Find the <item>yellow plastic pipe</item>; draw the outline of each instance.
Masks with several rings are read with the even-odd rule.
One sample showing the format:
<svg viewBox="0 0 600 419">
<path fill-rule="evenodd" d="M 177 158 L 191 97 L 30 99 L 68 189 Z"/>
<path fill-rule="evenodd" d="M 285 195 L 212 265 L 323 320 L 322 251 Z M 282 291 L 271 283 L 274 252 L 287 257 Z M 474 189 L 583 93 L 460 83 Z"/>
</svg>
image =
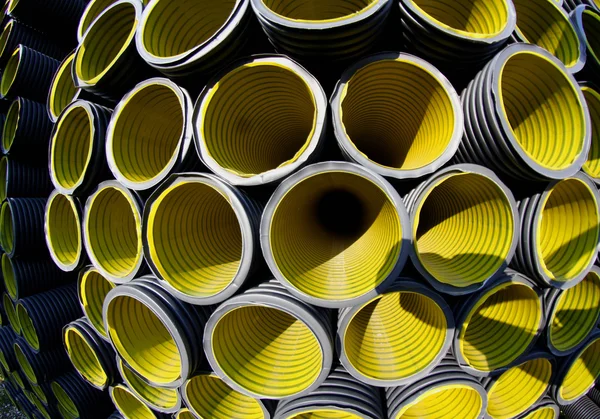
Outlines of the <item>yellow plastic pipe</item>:
<svg viewBox="0 0 600 419">
<path fill-rule="evenodd" d="M 78 328 L 67 326 L 64 330 L 64 343 L 66 351 L 73 365 L 82 377 L 94 386 L 98 388 L 103 388 L 109 380 L 108 376 L 102 365 L 96 352 L 97 348 L 94 348 Z"/>
<path fill-rule="evenodd" d="M 104 327 L 102 315 L 102 309 L 105 297 L 111 289 L 115 288 L 117 285 L 107 279 L 95 268 L 90 267 L 79 274 L 78 291 L 79 300 L 84 313 L 94 328 L 102 338 L 108 340 L 108 336 Z"/>
<path fill-rule="evenodd" d="M 21 332 L 21 328 L 15 308 L 14 304 L 8 293 L 3 293 L 3 307 L 5 311 L 10 325 L 15 332 L 15 333 L 20 334 Z"/>
<path fill-rule="evenodd" d="M 77 203 L 72 196 L 66 195 L 54 190 L 51 194 L 46 205 L 45 214 L 45 237 L 51 257 L 60 269 L 64 271 L 72 271 L 76 269 L 80 263 L 82 257 L 83 247 L 83 243 L 81 230 L 80 213 L 81 211 Z"/>
<path fill-rule="evenodd" d="M 560 370 L 553 389 L 553 397 L 561 404 L 565 405 L 573 403 L 585 395 L 594 385 L 597 378 L 600 377 L 600 334 L 596 331 L 591 335 L 582 348 L 567 358 L 560 360 Z"/>
<path fill-rule="evenodd" d="M 34 349 L 39 350 L 40 344 L 38 335 L 34 324 L 27 310 L 24 305 L 19 302 L 15 305 L 15 309 L 18 319 L 19 324 L 21 328 L 21 333 L 29 345 Z"/>
<path fill-rule="evenodd" d="M 15 136 L 19 122 L 21 110 L 21 100 L 14 100 L 9 107 L 3 127 L 2 134 L 2 148 L 5 153 L 10 150 L 14 141 Z"/>
<path fill-rule="evenodd" d="M 152 410 L 145 405 L 132 391 L 122 384 L 117 385 L 109 388 L 109 394 L 115 406 L 125 418 L 146 419 L 156 419 L 156 417 Z"/>
<path fill-rule="evenodd" d="M 81 16 L 78 27 L 77 32 L 77 38 L 80 43 L 84 38 L 86 33 L 91 26 L 95 19 L 99 17 L 104 10 L 115 2 L 117 0 L 93 0 L 88 3 Z"/>
<path fill-rule="evenodd" d="M 10 92 L 12 85 L 16 78 L 20 63 L 21 57 L 21 50 L 18 46 L 12 53 L 4 69 L 0 82 L 0 94 L 3 98 Z"/>
<path fill-rule="evenodd" d="M 191 413 L 189 409 L 185 408 L 182 409 L 176 413 L 175 418 L 178 419 L 195 419 L 195 416 Z"/>
<path fill-rule="evenodd" d="M 78 95 L 79 89 L 75 86 L 72 74 L 72 66 L 75 55 L 74 51 L 66 57 L 62 62 L 53 79 L 48 97 L 47 108 L 49 116 L 52 122 L 56 122 L 61 113 L 69 104 L 75 100 Z"/>
<path fill-rule="evenodd" d="M 580 85 L 590 113 L 591 119 L 592 130 L 591 145 L 587 160 L 581 169 L 597 183 L 600 183 L 600 90 L 594 85 L 585 83 Z"/>
</svg>

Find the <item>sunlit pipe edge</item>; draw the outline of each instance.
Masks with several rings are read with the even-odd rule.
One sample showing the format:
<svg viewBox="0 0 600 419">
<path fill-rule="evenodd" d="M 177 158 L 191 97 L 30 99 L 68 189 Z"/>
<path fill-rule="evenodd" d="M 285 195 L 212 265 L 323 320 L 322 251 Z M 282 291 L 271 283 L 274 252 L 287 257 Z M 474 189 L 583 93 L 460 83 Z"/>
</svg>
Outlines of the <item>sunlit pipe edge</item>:
<svg viewBox="0 0 600 419">
<path fill-rule="evenodd" d="M 170 415 L 163 414 L 153 411 L 134 393 L 126 386 L 122 384 L 117 384 L 114 386 L 109 387 L 108 392 L 112 401 L 117 409 L 125 418 L 134 417 L 144 417 L 158 419 L 165 419 L 170 418 Z M 119 392 L 123 393 L 120 397 L 118 394 Z M 126 399 L 122 399 L 123 395 Z"/>
<path fill-rule="evenodd" d="M 541 412 L 552 412 L 553 416 L 549 419 L 559 419 L 560 413 L 560 407 L 549 397 L 547 396 L 533 406 L 527 411 L 518 418 L 521 419 L 538 419 L 543 413 Z M 546 419 L 546 416 L 542 416 L 542 418 Z"/>
<path fill-rule="evenodd" d="M 105 8 L 96 11 L 97 13 L 91 17 L 91 13 L 94 11 L 95 1 L 91 0 L 87 5 L 84 10 L 79 21 L 77 29 L 77 40 L 79 44 L 84 39 L 85 35 L 94 22 L 98 17 L 105 9 Z M 108 6 L 115 2 L 110 0 L 109 0 Z M 134 1 L 140 1 L 138 0 L 131 0 Z"/>
<path fill-rule="evenodd" d="M 88 280 L 89 275 L 96 274 L 102 278 L 110 287 L 110 289 L 117 287 L 115 283 L 107 279 L 93 266 L 87 266 L 81 270 L 78 276 L 78 290 L 77 292 L 80 305 L 83 313 L 100 337 L 109 343 L 110 340 L 104 328 L 102 317 L 102 308 L 104 299 L 95 306 L 100 308 L 100 312 L 94 314 L 99 317 L 100 324 L 90 319 L 90 314 L 89 309 L 85 308 L 89 305 L 88 300 L 95 296 L 88 295 L 85 291 L 85 286 L 81 286 Z"/>
<path fill-rule="evenodd" d="M 60 103 L 57 103 L 60 94 L 59 89 L 62 90 L 73 89 L 74 91 L 73 95 L 70 100 L 70 102 L 74 101 L 81 91 L 75 87 L 71 71 L 73 62 L 75 55 L 75 51 L 73 51 L 62 61 L 52 80 L 46 104 L 46 108 L 48 116 L 53 123 L 55 123 L 65 107 L 62 107 Z M 62 84 L 66 82 L 66 86 Z"/>
<path fill-rule="evenodd" d="M 81 228 L 82 210 L 80 203 L 72 196 L 63 194 L 55 189 L 49 196 L 45 209 L 44 231 L 46 243 L 48 247 L 50 256 L 56 265 L 62 270 L 66 272 L 71 272 L 81 267 L 81 266 L 86 260 L 84 253 Z M 59 231 L 58 233 L 52 231 L 50 221 L 50 213 L 53 201 L 58 195 L 68 201 L 76 221 L 78 233 L 77 235 L 79 245 L 76 259 L 71 263 L 65 264 L 58 256 L 52 242 L 52 236 L 55 234 L 63 234 Z"/>
<path fill-rule="evenodd" d="M 581 3 L 571 11 L 569 15 L 570 20 L 580 40 L 583 50 L 582 59 L 585 65 L 585 69 L 589 68 L 593 71 L 598 69 L 600 65 L 600 57 L 597 56 L 598 52 L 592 51 L 589 44 L 583 21 L 583 13 L 589 13 L 598 16 L 600 19 L 600 10 L 589 5 Z"/>
</svg>

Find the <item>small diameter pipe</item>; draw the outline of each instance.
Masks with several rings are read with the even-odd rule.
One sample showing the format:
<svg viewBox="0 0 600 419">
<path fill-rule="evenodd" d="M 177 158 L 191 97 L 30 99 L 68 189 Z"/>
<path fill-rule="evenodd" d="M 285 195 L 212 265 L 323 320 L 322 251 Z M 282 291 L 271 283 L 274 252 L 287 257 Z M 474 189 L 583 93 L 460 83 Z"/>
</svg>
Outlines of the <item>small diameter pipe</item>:
<svg viewBox="0 0 600 419">
<path fill-rule="evenodd" d="M 6 313 L 6 317 L 8 318 L 9 324 L 12 329 L 17 335 L 21 335 L 21 326 L 19 322 L 18 316 L 15 309 L 15 305 L 12 300 L 9 294 L 5 292 L 2 297 L 3 307 Z"/>
<path fill-rule="evenodd" d="M 39 165 L 47 159 L 47 151 L 52 125 L 48 119 L 43 104 L 34 101 L 22 98 L 16 98 L 10 105 L 3 128 L 1 146 L 2 152 L 16 158 Z"/>
<path fill-rule="evenodd" d="M 71 369 L 71 365 L 66 353 L 62 347 L 59 347 L 38 353 L 34 353 L 22 337 L 18 337 L 14 344 L 14 349 L 16 358 L 21 369 L 28 380 L 34 384 L 36 384 L 49 381 Z"/>
<path fill-rule="evenodd" d="M 571 21 L 580 39 L 580 41 L 585 47 L 584 52 L 585 66 L 577 77 L 581 80 L 592 81 L 597 80 L 597 75 L 600 70 L 600 43 L 598 34 L 600 33 L 600 11 L 597 6 L 593 7 L 585 4 L 581 4 L 574 9 L 570 14 Z"/>
<path fill-rule="evenodd" d="M 546 397 L 535 405 L 525 413 L 517 418 L 522 419 L 559 419 L 560 413 L 560 409 L 558 405 L 550 398 Z"/>
<path fill-rule="evenodd" d="M 327 98 L 318 80 L 298 64 L 285 56 L 275 55 L 271 56 L 253 56 L 237 61 L 209 82 L 200 95 L 195 105 L 193 123 L 196 146 L 200 158 L 209 169 L 233 185 L 252 186 L 278 182 L 316 158 L 323 145 L 327 115 Z"/>
<path fill-rule="evenodd" d="M 454 88 L 442 73 L 429 63 L 415 56 L 401 53 L 380 53 L 366 58 L 350 66 L 343 74 L 336 87 L 331 101 L 334 131 L 339 145 L 346 158 L 364 166 L 383 176 L 400 179 L 417 178 L 436 171 L 453 157 L 462 137 L 463 127 L 463 113 L 459 97 Z"/>
<path fill-rule="evenodd" d="M 411 244 L 408 215 L 401 199 L 393 187 L 380 176 L 365 168 L 352 163 L 328 162 L 310 165 L 284 180 L 274 193 L 267 205 L 261 223 L 261 246 L 268 265 L 275 277 L 296 297 L 315 305 L 333 308 L 346 307 L 365 303 L 383 292 L 397 277 L 407 258 Z"/>
<path fill-rule="evenodd" d="M 85 316 L 98 334 L 104 339 L 108 341 L 108 336 L 104 327 L 102 315 L 102 309 L 105 298 L 109 291 L 116 287 L 114 283 L 105 278 L 98 270 L 91 266 L 84 268 L 79 274 L 78 287 L 78 295 L 80 304 Z"/>
<path fill-rule="evenodd" d="M 73 371 L 64 374 L 54 379 L 51 383 L 51 388 L 54 395 L 58 402 L 58 407 L 64 419 L 102 419 L 107 418 L 114 409 L 107 391 L 101 391 L 92 387 L 75 372 Z"/>
<path fill-rule="evenodd" d="M 566 418 L 571 419 L 594 419 L 600 417 L 600 407 L 593 402 L 589 397 L 583 397 L 576 402 L 565 406 L 561 406 L 563 412 Z"/>
<path fill-rule="evenodd" d="M 12 327 L 6 326 L 0 328 L 0 363 L 4 371 L 7 375 L 11 372 L 19 369 L 19 365 L 15 356 L 13 346 L 18 336 L 14 331 Z"/>
<path fill-rule="evenodd" d="M 20 198 L 24 197 L 28 198 L 33 197 L 47 197 L 52 190 L 52 186 L 48 172 L 46 167 L 29 162 L 16 160 L 8 156 L 2 156 L 0 160 L 0 202 L 5 200 L 7 197 Z"/>
<path fill-rule="evenodd" d="M 40 400 L 43 405 L 47 406 L 51 404 L 56 406 L 57 402 L 52 392 L 50 382 L 44 382 L 46 383 L 32 384 L 32 390 Z"/>
<path fill-rule="evenodd" d="M 188 408 L 183 408 L 174 415 L 174 419 L 195 419 L 195 417 Z"/>
<path fill-rule="evenodd" d="M 44 238 L 44 207 L 47 199 L 42 198 L 9 198 L 2 203 L 0 210 L 0 244 L 5 252 L 10 257 L 21 257 L 30 259 L 47 257 L 48 253 Z"/>
<path fill-rule="evenodd" d="M 64 47 L 47 38 L 47 36 L 14 19 L 9 19 L 3 27 L 0 36 L 0 67 L 4 67 L 9 59 L 12 53 L 18 45 L 23 45 L 53 58 L 60 60 L 66 55 L 66 51 Z"/>
<path fill-rule="evenodd" d="M 171 416 L 153 411 L 147 406 L 127 387 L 121 384 L 118 384 L 109 388 L 109 394 L 115 406 L 125 418 L 148 419 L 167 419 Z"/>
<path fill-rule="evenodd" d="M 591 119 L 592 130 L 591 145 L 587 160 L 582 167 L 582 171 L 588 175 L 597 185 L 600 185 L 600 89 L 594 84 L 587 82 L 579 83 L 587 104 Z"/>
</svg>

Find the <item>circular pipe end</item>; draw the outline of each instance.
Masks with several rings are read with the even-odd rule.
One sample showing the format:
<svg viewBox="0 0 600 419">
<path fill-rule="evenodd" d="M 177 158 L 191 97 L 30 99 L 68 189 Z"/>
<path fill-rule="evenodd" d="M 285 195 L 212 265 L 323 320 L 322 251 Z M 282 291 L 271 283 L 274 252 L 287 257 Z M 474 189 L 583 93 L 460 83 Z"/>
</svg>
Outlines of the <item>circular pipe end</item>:
<svg viewBox="0 0 600 419">
<path fill-rule="evenodd" d="M 3 307 L 5 311 L 11 327 L 16 334 L 21 334 L 21 327 L 15 308 L 14 304 L 9 294 L 5 293 L 3 295 Z"/>
<path fill-rule="evenodd" d="M 38 380 L 30 362 L 24 352 L 19 342 L 15 342 L 13 348 L 14 346 L 15 356 L 17 361 L 23 373 L 30 382 L 37 384 Z"/>
<path fill-rule="evenodd" d="M 581 88 L 589 110 L 591 119 L 592 130 L 591 145 L 587 160 L 581 169 L 598 184 L 600 184 L 600 90 L 594 86 L 589 84 L 582 84 Z"/>
<path fill-rule="evenodd" d="M 84 38 L 88 30 L 96 19 L 109 7 L 117 0 L 91 0 L 87 5 L 84 10 L 79 22 L 77 33 L 78 42 L 81 42 Z"/>
<path fill-rule="evenodd" d="M 96 268 L 89 268 L 80 274 L 78 290 L 79 299 L 84 313 L 94 328 L 100 335 L 103 339 L 107 340 L 108 336 L 104 327 L 102 315 L 102 309 L 104 301 L 109 291 L 116 287 L 114 283 L 105 278 Z"/>
<path fill-rule="evenodd" d="M 50 255 L 55 263 L 61 270 L 69 272 L 75 270 L 78 266 L 82 257 L 83 245 L 79 215 L 79 210 L 72 196 L 66 195 L 56 191 L 50 195 L 47 203 L 45 213 L 45 236 Z"/>
<path fill-rule="evenodd" d="M 21 114 L 21 102 L 19 98 L 16 98 L 11 104 L 7 113 L 5 121 L 3 126 L 2 137 L 2 152 L 5 154 L 9 153 L 14 141 L 19 125 Z"/>
<path fill-rule="evenodd" d="M 60 65 L 52 81 L 48 98 L 47 108 L 52 122 L 56 122 L 63 111 L 68 105 L 74 101 L 78 94 L 78 90 L 74 83 L 72 75 L 72 65 L 76 54 L 73 52 L 65 58 L 63 62 Z"/>
<path fill-rule="evenodd" d="M 109 388 L 109 394 L 115 406 L 125 418 L 134 417 L 141 419 L 153 419 L 156 417 L 150 408 L 149 408 L 130 390 L 125 386 L 120 384 Z"/>
<path fill-rule="evenodd" d="M 36 327 L 27 310 L 23 304 L 20 301 L 16 306 L 16 311 L 18 319 L 19 324 L 21 328 L 21 333 L 28 345 L 36 351 L 40 350 L 40 344 L 38 335 Z"/>
<path fill-rule="evenodd" d="M 12 261 L 5 252 L 1 258 L 2 273 L 6 291 L 14 301 L 18 300 L 19 293 L 18 286 Z"/>
<path fill-rule="evenodd" d="M 20 67 L 20 63 L 22 55 L 21 46 L 18 46 L 12 53 L 4 69 L 0 82 L 0 96 L 4 98 L 8 96 L 10 93 L 11 88 L 15 80 Z"/>
<path fill-rule="evenodd" d="M 51 384 L 51 389 L 58 403 L 57 404 L 59 411 L 62 415 L 64 419 L 70 419 L 80 417 L 79 412 L 75 404 L 71 398 L 68 394 L 58 382 L 54 381 Z"/>
<path fill-rule="evenodd" d="M 454 418 L 474 419 L 479 418 L 486 403 L 480 391 L 472 386 L 465 384 L 443 384 L 430 388 L 425 391 L 418 397 L 403 406 L 392 416 L 394 419 L 413 418 L 423 418 L 432 415 L 439 414 L 441 409 L 445 417 Z"/>
<path fill-rule="evenodd" d="M 566 371 L 562 377 L 558 382 L 558 387 L 557 396 L 559 404 L 569 404 L 573 403 L 586 394 L 590 388 L 594 386 L 596 380 L 600 375 L 600 336 L 595 334 L 576 355 L 570 358 L 566 364 Z"/>
<path fill-rule="evenodd" d="M 64 331 L 63 337 L 66 351 L 74 367 L 83 378 L 96 388 L 104 388 L 109 380 L 109 378 L 100 361 L 95 347 L 91 345 L 87 339 L 77 327 L 67 326 Z"/>
</svg>

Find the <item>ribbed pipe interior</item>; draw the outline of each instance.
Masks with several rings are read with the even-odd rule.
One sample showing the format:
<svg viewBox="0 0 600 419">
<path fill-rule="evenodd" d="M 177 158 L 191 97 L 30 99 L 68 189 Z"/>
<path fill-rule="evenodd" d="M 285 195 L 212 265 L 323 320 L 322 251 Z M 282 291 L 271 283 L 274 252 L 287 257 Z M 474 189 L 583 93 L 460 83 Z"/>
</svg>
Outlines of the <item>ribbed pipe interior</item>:
<svg viewBox="0 0 600 419">
<path fill-rule="evenodd" d="M 82 81 L 93 84 L 106 73 L 131 42 L 137 26 L 137 21 L 135 7 L 129 3 L 122 3 L 107 10 L 95 23 L 89 30 L 81 44 L 76 56 L 76 74 Z"/>
<path fill-rule="evenodd" d="M 345 131 L 355 148 L 376 164 L 394 169 L 411 170 L 429 165 L 441 156 L 447 148 L 453 136 L 456 123 L 456 117 L 448 91 L 434 75 L 418 64 L 403 60 L 383 60 L 368 65 L 357 71 L 348 82 L 341 108 L 342 120 Z"/>
<path fill-rule="evenodd" d="M 585 10 L 582 14 L 582 21 L 586 42 L 588 49 L 588 54 L 592 54 L 592 57 L 588 57 L 589 60 L 595 59 L 596 63 L 600 63 L 600 15 L 598 12 L 590 10 Z"/>
<path fill-rule="evenodd" d="M 182 367 L 182 359 L 175 341 L 168 329 L 158 316 L 147 306 L 139 300 L 128 296 L 118 296 L 110 301 L 107 314 L 108 331 L 112 342 L 120 356 L 136 371 L 145 378 L 157 384 L 168 384 L 180 378 Z"/>
<path fill-rule="evenodd" d="M 297 393 L 309 387 L 318 377 L 322 370 L 323 354 L 317 338 L 308 326 L 301 320 L 279 309 L 263 306 L 253 305 L 238 308 L 226 313 L 217 323 L 211 336 L 213 353 L 216 361 L 226 375 L 240 386 L 251 392 L 267 397 L 286 397 Z"/>
<path fill-rule="evenodd" d="M 66 330 L 64 335 L 65 347 L 71 361 L 76 370 L 90 382 L 97 386 L 104 386 L 109 379 L 101 364 L 95 350 L 82 335 L 80 331 L 71 327 Z"/>
<path fill-rule="evenodd" d="M 35 393 L 31 393 L 31 400 L 34 405 L 42 415 L 45 419 L 52 419 L 52 418 L 48 412 L 45 407 Z"/>
<path fill-rule="evenodd" d="M 111 389 L 114 403 L 117 408 L 126 418 L 137 419 L 155 419 L 156 417 L 153 412 L 130 391 L 123 386 L 119 385 Z"/>
<path fill-rule="evenodd" d="M 30 363 L 24 353 L 21 347 L 17 342 L 14 345 L 15 356 L 20 367 L 22 371 L 25 375 L 29 381 L 37 384 L 37 378 L 32 368 Z"/>
<path fill-rule="evenodd" d="M 127 386 L 136 392 L 144 400 L 164 409 L 171 409 L 177 405 L 178 400 L 177 389 L 169 389 L 152 386 L 143 381 L 138 375 L 119 359 L 120 369 L 122 372 L 123 379 Z"/>
<path fill-rule="evenodd" d="M 410 2 L 428 16 L 436 25 L 444 28 L 472 38 L 491 38 L 501 33 L 508 26 L 509 10 L 506 0 L 410 0 Z"/>
<path fill-rule="evenodd" d="M 11 33 L 14 26 L 14 21 L 10 20 L 4 27 L 2 32 L 0 36 L 0 56 L 4 55 L 6 51 L 5 51 L 7 43 L 10 38 Z"/>
<path fill-rule="evenodd" d="M 574 400 L 582 396 L 593 386 L 595 381 L 600 375 L 600 338 L 598 338 L 589 343 L 579 356 L 572 364 L 564 378 L 558 392 L 562 398 L 567 401 Z"/>
<path fill-rule="evenodd" d="M 289 416 L 285 419 L 361 419 L 361 417 L 355 414 L 346 412 L 341 410 L 331 409 L 320 409 L 317 408 L 313 409 L 307 409 L 307 412 Z"/>
<path fill-rule="evenodd" d="M 112 276 L 119 277 L 125 277 L 135 269 L 137 263 L 142 256 L 140 217 L 129 197 L 122 190 L 112 187 L 106 187 L 97 193 L 88 209 L 89 213 L 86 228 L 91 252 L 101 267 Z"/>
<path fill-rule="evenodd" d="M 17 298 L 17 285 L 13 266 L 12 261 L 7 254 L 3 254 L 1 260 L 2 272 L 5 286 L 6 290 L 11 297 L 16 300 Z"/>
<path fill-rule="evenodd" d="M 515 226 L 510 201 L 501 187 L 488 177 L 474 173 L 462 173 L 447 175 L 432 186 L 416 211 L 413 224 L 413 234 L 417 255 L 424 268 L 439 282 L 457 287 L 465 287 L 480 283 L 494 274 L 505 262 L 512 245 Z"/>
<path fill-rule="evenodd" d="M 109 291 L 116 286 L 104 277 L 95 269 L 90 269 L 82 275 L 81 282 L 79 290 L 80 294 L 80 300 L 83 306 L 84 313 L 97 332 L 101 335 L 107 337 L 106 331 L 104 327 L 102 315 L 102 309 L 105 298 Z"/>
<path fill-rule="evenodd" d="M 591 260 L 596 258 L 598 241 L 600 230 L 600 217 L 598 203 L 589 186 L 580 179 L 570 178 L 561 181 L 552 189 L 544 204 L 541 214 L 536 241 L 538 255 L 545 273 L 551 278 L 557 281 L 568 281 L 576 277 L 589 267 Z"/>
<path fill-rule="evenodd" d="M 384 295 L 363 306 L 350 321 L 345 332 L 344 349 L 348 359 L 354 368 L 367 377 L 380 380 L 396 380 L 406 378 L 420 372 L 429 366 L 440 353 L 444 344 L 448 325 L 443 311 L 435 301 L 422 294 L 411 292 L 392 292 Z"/>
<path fill-rule="evenodd" d="M 57 119 L 61 113 L 74 99 L 77 93 L 77 89 L 75 86 L 72 75 L 72 66 L 75 55 L 74 53 L 68 56 L 61 65 L 58 70 L 50 90 L 49 108 L 52 115 Z"/>
<path fill-rule="evenodd" d="M 238 0 L 211 0 L 199 2 L 192 0 L 157 0 L 151 6 L 141 31 L 144 49 L 155 57 L 168 58 L 189 52 L 207 42 L 216 35 L 227 22 L 233 12 Z"/>
<path fill-rule="evenodd" d="M 556 418 L 556 414 L 555 410 L 551 407 L 547 406 L 548 407 L 543 407 L 535 410 L 522 418 L 524 419 L 554 419 Z"/>
<path fill-rule="evenodd" d="M 12 54 L 7 63 L 4 69 L 0 83 L 0 92 L 4 97 L 8 94 L 11 87 L 15 79 L 20 66 L 21 53 L 21 49 L 17 48 Z"/>
<path fill-rule="evenodd" d="M 7 316 L 10 325 L 16 334 L 20 334 L 21 328 L 17 315 L 14 304 L 9 295 L 5 293 L 3 296 L 3 307 Z"/>
<path fill-rule="evenodd" d="M 43 390 L 41 386 L 37 385 L 32 385 L 31 388 L 34 393 L 44 404 L 48 404 L 47 397 Z"/>
<path fill-rule="evenodd" d="M 27 309 L 20 303 L 16 303 L 15 309 L 18 319 L 19 324 L 21 328 L 22 335 L 29 345 L 34 349 L 38 350 L 40 346 L 38 334 L 32 319 L 29 315 Z"/>
<path fill-rule="evenodd" d="M 75 419 L 80 417 L 79 413 L 77 408 L 72 400 L 59 383 L 55 382 L 51 382 L 51 389 L 54 395 L 58 402 L 59 410 L 65 419 Z M 68 416 L 64 416 L 65 413 Z"/>
<path fill-rule="evenodd" d="M 577 94 L 576 88 L 565 72 L 547 58 L 535 52 L 523 51 L 514 54 L 506 61 L 501 71 L 499 80 L 500 90 L 500 100 L 504 113 L 518 144 L 528 157 L 541 166 L 549 170 L 561 170 L 570 167 L 582 152 L 586 135 L 585 112 Z"/>
<path fill-rule="evenodd" d="M 597 272 L 591 271 L 587 275 L 584 280 L 574 287 L 563 292 L 556 303 L 555 309 L 550 321 L 548 329 L 550 340 L 553 346 L 559 350 L 566 351 L 576 346 L 582 342 L 596 326 L 600 313 L 600 279 Z"/>
<path fill-rule="evenodd" d="M 20 120 L 21 108 L 21 100 L 14 100 L 11 104 L 7 113 L 3 129 L 2 141 L 4 150 L 9 150 L 12 146 Z"/>
<path fill-rule="evenodd" d="M 361 175 L 344 172 L 327 172 L 314 175 L 298 182 L 283 196 L 274 211 L 269 235 L 272 254 L 279 270 L 289 283 L 301 292 L 314 297 L 334 301 L 360 296 L 376 288 L 390 274 L 398 259 L 402 242 L 402 228 L 397 210 L 389 196 L 376 184 Z"/>
<path fill-rule="evenodd" d="M 243 177 L 248 177 L 281 167 L 295 162 L 308 145 L 316 127 L 317 110 L 313 94 L 306 82 L 294 72 L 278 64 L 265 62 L 242 65 L 224 76 L 214 88 L 202 112 L 201 128 L 208 153 L 222 169 Z"/>
<path fill-rule="evenodd" d="M 188 295 L 199 297 L 210 297 L 222 291 L 231 283 L 237 273 L 242 259 L 242 236 L 240 224 L 228 197 L 214 186 L 200 182 L 184 182 L 171 187 L 164 191 L 151 207 L 148 219 L 148 239 L 151 257 L 162 277 L 176 289 Z"/>
<path fill-rule="evenodd" d="M 199 375 L 192 378 L 185 386 L 183 390 L 186 394 L 190 409 L 200 418 L 223 419 L 235 418 L 240 419 L 263 419 L 265 416 L 259 401 L 238 392 L 232 389 L 218 377 L 213 375 Z"/>
<path fill-rule="evenodd" d="M 61 263 L 65 265 L 70 265 L 75 264 L 82 250 L 82 246 L 81 227 L 76 206 L 72 199 L 65 195 L 61 194 L 55 194 L 50 201 L 46 221 L 46 228 L 50 245 L 50 250 Z"/>
<path fill-rule="evenodd" d="M 502 374 L 488 391 L 488 402 L 487 413 L 494 419 L 509 419 L 517 416 L 529 409 L 546 391 L 549 385 L 552 374 L 552 364 L 546 359 L 542 358 L 538 358 L 526 362 L 510 369 Z"/>
<path fill-rule="evenodd" d="M 80 20 L 80 28 L 81 32 L 80 35 L 84 35 L 89 28 L 93 22 L 104 10 L 117 1 L 118 0 L 92 0 L 88 5 L 83 15 Z"/>
<path fill-rule="evenodd" d="M 592 88 L 587 86 L 582 86 L 581 89 L 585 98 L 590 113 L 592 129 L 591 145 L 587 160 L 582 167 L 583 171 L 594 179 L 600 179 L 600 93 Z"/>
<path fill-rule="evenodd" d="M 478 391 L 471 387 L 463 385 L 455 385 L 449 384 L 427 390 L 413 402 L 409 404 L 396 415 L 395 419 L 421 419 L 425 418 L 448 419 L 460 418 L 463 419 L 475 419 L 479 417 L 483 402 L 482 398 Z"/>
<path fill-rule="evenodd" d="M 182 409 L 180 410 L 179 410 L 175 417 L 177 419 L 195 419 L 195 416 L 187 409 Z"/>
<path fill-rule="evenodd" d="M 184 117 L 183 104 L 175 91 L 171 87 L 164 84 L 152 83 L 135 90 L 133 95 L 124 102 L 122 107 L 113 117 L 114 130 L 112 132 L 112 157 L 119 173 L 131 182 L 144 182 L 152 180 L 159 176 L 176 157 L 177 147 L 182 137 L 184 126 Z"/>
<path fill-rule="evenodd" d="M 9 171 L 8 156 L 3 156 L 0 160 L 0 202 L 3 202 L 7 197 Z"/>
<path fill-rule="evenodd" d="M 13 250 L 14 246 L 14 232 L 12 218 L 12 210 L 7 200 L 2 203 L 0 211 L 0 224 L 2 228 L 0 230 L 0 243 L 2 247 L 5 252 L 10 254 Z"/>
<path fill-rule="evenodd" d="M 360 14 L 378 1 L 376 0 L 262 0 L 263 4 L 274 13 L 288 19 L 295 20 L 321 21 L 334 19 L 336 20 L 351 17 Z"/>
<path fill-rule="evenodd" d="M 491 371 L 506 366 L 519 357 L 529 346 L 537 332 L 542 314 L 539 298 L 535 291 L 530 287 L 519 283 L 506 283 L 492 289 L 484 294 L 469 313 L 462 326 L 459 339 L 460 350 L 468 365 L 480 371 Z"/>
</svg>

